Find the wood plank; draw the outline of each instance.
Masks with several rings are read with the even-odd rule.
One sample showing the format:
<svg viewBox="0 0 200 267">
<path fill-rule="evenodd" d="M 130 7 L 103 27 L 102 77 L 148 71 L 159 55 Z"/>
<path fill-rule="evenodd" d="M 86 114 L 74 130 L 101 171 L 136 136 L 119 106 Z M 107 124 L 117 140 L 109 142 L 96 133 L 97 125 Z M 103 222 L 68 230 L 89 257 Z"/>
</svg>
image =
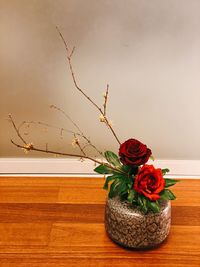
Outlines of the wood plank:
<svg viewBox="0 0 200 267">
<path fill-rule="evenodd" d="M 58 200 L 59 188 L 60 187 L 36 186 L 38 187 L 26 186 L 18 186 L 12 185 L 14 186 L 0 186 L 0 195 L 1 195 L 0 199 L 0 203 L 54 203 Z"/>
<path fill-rule="evenodd" d="M 9 246 L 16 245 L 14 246 L 29 245 L 47 245 L 49 241 L 51 231 L 52 227 L 52 224 L 48 223 L 18 223 L 12 222 L 14 223 L 0 223 L 0 247 L 3 246 Z"/>
<path fill-rule="evenodd" d="M 29 176 L 25 177 L 8 177 L 10 176 L 6 177 L 1 176 L 0 179 L 0 186 L 30 186 L 34 187 L 43 186 L 48 187 L 53 186 L 53 187 L 57 186 L 61 187 L 63 186 L 70 187 L 74 187 L 75 185 L 78 187 L 84 186 L 89 187 L 95 187 L 99 185 L 102 185 L 103 183 L 104 178 L 86 177 L 68 177 L 70 176 L 62 177 L 39 177 L 41 176 L 33 177 Z"/>
<path fill-rule="evenodd" d="M 63 223 L 54 224 L 51 232 L 51 236 L 49 246 L 74 247 L 72 246 L 81 247 L 104 247 L 105 250 L 107 246 L 108 247 L 115 247 L 119 250 L 121 250 L 119 246 L 110 241 L 106 234 L 103 223 L 99 224 L 81 224 L 77 223 L 73 224 Z M 171 229 L 171 233 L 168 239 L 168 241 L 159 248 L 159 251 L 163 253 L 172 253 L 175 244 L 177 247 L 176 254 L 182 253 L 183 249 L 187 249 L 189 252 L 194 254 L 199 252 L 200 234 L 200 227 L 186 226 L 173 226 Z M 152 250 L 151 253 L 155 254 L 157 250 Z M 123 253 L 127 253 L 127 250 L 123 250 Z"/>
<path fill-rule="evenodd" d="M 94 204 L 105 203 L 106 191 L 102 189 L 104 181 L 104 179 L 98 178 L 80 178 L 76 177 L 72 178 L 68 177 L 49 178 L 43 177 L 0 177 L 0 203 L 55 203 L 56 201 L 60 203 L 96 203 Z M 176 201 L 172 202 L 172 205 L 180 206 L 184 203 L 185 206 L 198 206 L 200 201 L 200 184 L 198 179 L 193 180 L 189 179 L 180 179 L 181 181 L 173 187 L 173 191 L 177 197 Z M 77 195 L 77 190 L 79 192 Z"/>
<path fill-rule="evenodd" d="M 29 223 L 32 222 L 69 222 L 73 223 L 74 221 L 82 223 L 104 223 L 104 208 L 105 204 L 79 204 L 41 203 L 6 203 L 2 203 L 0 206 L 0 223 L 19 222 Z M 200 207 L 188 206 L 172 206 L 172 225 L 188 225 L 200 226 Z"/>
</svg>

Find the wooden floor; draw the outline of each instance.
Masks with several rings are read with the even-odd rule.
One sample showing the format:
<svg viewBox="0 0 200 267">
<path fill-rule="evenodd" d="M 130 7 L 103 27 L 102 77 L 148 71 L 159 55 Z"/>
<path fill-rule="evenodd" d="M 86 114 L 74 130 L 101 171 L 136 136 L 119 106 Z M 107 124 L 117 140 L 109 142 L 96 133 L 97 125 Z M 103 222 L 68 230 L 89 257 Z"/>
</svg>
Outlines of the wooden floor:
<svg viewBox="0 0 200 267">
<path fill-rule="evenodd" d="M 200 180 L 183 180 L 174 187 L 174 191 L 177 196 L 177 200 L 172 205 L 172 227 L 168 240 L 156 249 L 148 251 L 141 251 L 127 250 L 114 244 L 107 236 L 104 229 L 104 207 L 106 192 L 102 189 L 103 179 L 97 178 L 33 178 L 29 177 L 25 178 L 0 177 L 0 267 L 30 267 L 46 267 L 81 266 L 88 267 L 93 266 L 118 267 L 129 266 L 144 266 L 175 267 L 200 266 Z"/>
</svg>

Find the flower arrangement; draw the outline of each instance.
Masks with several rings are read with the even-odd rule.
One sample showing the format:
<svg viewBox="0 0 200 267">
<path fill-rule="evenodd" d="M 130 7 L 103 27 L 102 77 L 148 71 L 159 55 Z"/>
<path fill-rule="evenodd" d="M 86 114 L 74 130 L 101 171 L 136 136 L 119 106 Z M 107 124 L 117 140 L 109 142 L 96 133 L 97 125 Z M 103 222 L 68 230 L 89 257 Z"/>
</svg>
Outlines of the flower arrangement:
<svg viewBox="0 0 200 267">
<path fill-rule="evenodd" d="M 145 214 L 150 210 L 156 213 L 160 211 L 160 203 L 164 200 L 173 200 L 177 197 L 167 188 L 175 184 L 178 180 L 169 179 L 162 177 L 170 170 L 166 169 L 155 168 L 153 165 L 146 164 L 152 154 L 151 150 L 145 145 L 139 141 L 135 139 L 129 139 L 120 145 L 119 152 L 119 157 L 111 151 L 105 151 L 105 157 L 109 163 L 116 167 L 115 171 L 106 164 L 102 164 L 95 168 L 95 171 L 101 174 L 109 175 L 106 179 L 104 186 L 104 189 L 108 189 L 108 184 L 111 183 L 109 190 L 109 197 L 119 196 L 123 199 L 138 206 Z"/>
<path fill-rule="evenodd" d="M 119 151 L 118 155 L 110 151 L 102 152 L 94 145 L 90 138 L 86 136 L 77 124 L 72 120 L 70 116 L 57 106 L 51 105 L 50 107 L 62 113 L 69 120 L 70 120 L 76 130 L 70 130 L 50 125 L 44 122 L 26 121 L 17 126 L 11 114 L 9 118 L 13 126 L 17 135 L 23 144 L 17 143 L 11 139 L 12 144 L 24 150 L 24 152 L 35 151 L 51 154 L 64 156 L 77 157 L 81 159 L 81 160 L 88 159 L 99 165 L 93 170 L 96 172 L 105 176 L 105 180 L 104 189 L 109 189 L 109 198 L 112 198 L 116 196 L 133 204 L 143 211 L 145 214 L 150 210 L 156 213 L 160 211 L 160 203 L 164 200 L 175 200 L 175 195 L 168 188 L 176 184 L 177 180 L 167 179 L 163 177 L 170 170 L 166 169 L 155 168 L 153 165 L 146 164 L 150 157 L 153 161 L 152 151 L 146 145 L 135 139 L 130 139 L 122 143 L 120 141 L 112 125 L 112 121 L 108 119 L 106 110 L 107 106 L 109 90 L 108 84 L 103 95 L 104 100 L 102 108 L 92 99 L 88 95 L 81 87 L 78 82 L 75 74 L 72 62 L 72 57 L 76 47 L 70 49 L 58 27 L 57 29 L 59 34 L 64 44 L 67 55 L 67 60 L 74 85 L 77 90 L 96 108 L 99 113 L 99 120 L 107 126 L 117 142 L 119 147 Z M 73 135 L 72 145 L 76 147 L 80 150 L 79 154 L 50 150 L 47 142 L 44 147 L 39 147 L 31 142 L 26 140 L 25 135 L 28 133 L 21 133 L 24 126 L 27 128 L 32 124 L 38 124 L 42 126 L 59 129 L 61 137 L 64 131 L 65 131 Z M 99 157 L 92 157 L 88 155 L 87 150 L 88 147 L 92 148 L 98 153 Z"/>
</svg>

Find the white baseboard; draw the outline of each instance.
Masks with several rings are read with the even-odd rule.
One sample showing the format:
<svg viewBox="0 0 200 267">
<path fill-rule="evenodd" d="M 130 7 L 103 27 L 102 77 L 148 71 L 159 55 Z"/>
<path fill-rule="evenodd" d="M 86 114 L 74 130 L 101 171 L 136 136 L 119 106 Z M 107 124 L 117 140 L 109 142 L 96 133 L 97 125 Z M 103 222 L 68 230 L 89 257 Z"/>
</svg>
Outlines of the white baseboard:
<svg viewBox="0 0 200 267">
<path fill-rule="evenodd" d="M 76 159 L 69 158 L 65 159 L 57 158 L 53 159 L 35 158 L 0 158 L 0 176 L 11 175 L 15 175 L 48 176 L 54 175 L 59 176 L 81 176 L 86 176 L 90 175 L 92 176 L 99 177 L 93 170 L 95 166 L 91 161 L 86 160 L 82 162 Z M 157 160 L 149 162 L 149 164 L 153 164 L 155 167 L 166 168 L 170 169 L 170 173 L 166 177 L 194 178 L 200 178 L 200 160 Z"/>
</svg>

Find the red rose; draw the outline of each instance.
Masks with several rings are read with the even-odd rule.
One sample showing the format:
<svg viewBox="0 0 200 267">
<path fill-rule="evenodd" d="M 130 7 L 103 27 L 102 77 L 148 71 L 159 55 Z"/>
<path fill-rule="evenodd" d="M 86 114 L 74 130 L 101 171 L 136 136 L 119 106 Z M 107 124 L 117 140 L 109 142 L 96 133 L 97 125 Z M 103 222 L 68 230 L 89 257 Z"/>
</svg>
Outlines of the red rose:
<svg viewBox="0 0 200 267">
<path fill-rule="evenodd" d="M 165 185 L 165 181 L 162 174 L 162 170 L 160 168 L 156 169 L 155 169 L 153 165 L 143 165 L 141 169 L 140 169 L 138 173 L 135 177 L 134 188 L 138 193 L 142 194 L 151 200 L 154 201 L 158 200 L 160 198 L 159 193 L 163 190 Z"/>
<path fill-rule="evenodd" d="M 139 141 L 135 139 L 130 139 L 121 144 L 120 146 L 119 153 L 120 159 L 122 163 L 129 166 L 132 165 L 138 166 L 146 163 L 152 153 L 150 149 Z"/>
</svg>

